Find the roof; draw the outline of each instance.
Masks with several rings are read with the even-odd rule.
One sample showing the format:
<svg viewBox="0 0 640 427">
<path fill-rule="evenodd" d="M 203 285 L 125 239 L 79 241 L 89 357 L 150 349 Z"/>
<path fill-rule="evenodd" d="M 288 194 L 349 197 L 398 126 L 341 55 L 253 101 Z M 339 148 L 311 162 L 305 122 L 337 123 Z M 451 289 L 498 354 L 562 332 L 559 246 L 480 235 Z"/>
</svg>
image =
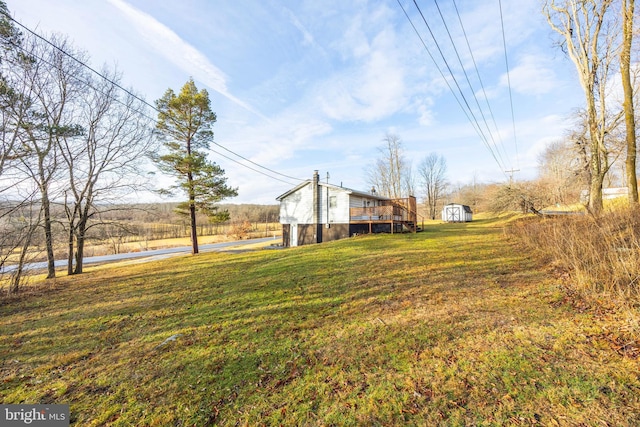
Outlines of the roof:
<svg viewBox="0 0 640 427">
<path fill-rule="evenodd" d="M 325 187 L 344 192 L 357 196 L 366 197 L 371 199 L 380 200 L 390 200 L 389 198 L 380 196 L 369 192 L 359 191 L 344 187 L 326 183 L 318 182 L 319 187 Z M 309 179 L 300 183 L 300 184 L 286 192 L 276 198 L 277 201 L 280 201 L 288 196 L 293 193 L 294 193 L 307 185 L 312 184 L 313 180 Z"/>
<path fill-rule="evenodd" d="M 461 206 L 466 213 L 472 213 L 472 212 L 471 208 L 467 205 L 463 205 L 458 203 L 450 203 L 445 206 Z"/>
</svg>

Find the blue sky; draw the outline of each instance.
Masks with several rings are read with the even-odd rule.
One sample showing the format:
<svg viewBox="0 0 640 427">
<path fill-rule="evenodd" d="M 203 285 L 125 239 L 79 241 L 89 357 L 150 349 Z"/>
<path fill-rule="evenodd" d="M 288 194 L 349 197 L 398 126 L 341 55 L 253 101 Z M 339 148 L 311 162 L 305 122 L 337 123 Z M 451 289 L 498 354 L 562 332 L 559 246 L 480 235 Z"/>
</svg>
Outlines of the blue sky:
<svg viewBox="0 0 640 427">
<path fill-rule="evenodd" d="M 447 159 L 449 181 L 454 184 L 506 181 L 505 169 L 520 168 L 517 179 L 530 179 L 536 176 L 537 157 L 548 143 L 562 137 L 572 110 L 582 105 L 582 97 L 573 66 L 554 45 L 555 38 L 542 16 L 538 0 L 502 0 L 515 122 L 512 118 L 498 0 L 456 0 L 457 6 L 499 131 L 495 131 L 452 1 L 438 1 L 473 88 L 469 88 L 434 1 L 417 1 L 467 99 L 484 128 L 472 94 L 475 90 L 494 136 L 488 143 L 499 154 L 497 162 L 455 99 L 396 0 L 314 0 L 274 1 L 240 0 L 230 1 L 196 0 L 168 1 L 146 0 L 6 0 L 11 13 L 22 24 L 46 34 L 56 32 L 68 35 L 77 48 L 88 51 L 93 67 L 116 66 L 123 74 L 123 83 L 152 103 L 170 87 L 178 91 L 191 75 L 199 88 L 208 89 L 218 120 L 214 128 L 216 142 L 257 163 L 287 175 L 307 180 L 317 168 L 323 177 L 330 172 L 330 182 L 361 190 L 368 189 L 365 170 L 379 155 L 377 150 L 387 132 L 400 135 L 408 158 L 416 165 L 432 151 Z M 239 195 L 231 203 L 276 203 L 275 198 L 297 183 L 290 179 L 274 180 L 212 153 L 210 157 L 225 169 L 231 185 L 239 187 Z M 412 0 L 400 0 L 454 89 L 455 85 Z M 213 145 L 215 151 L 234 157 Z"/>
</svg>

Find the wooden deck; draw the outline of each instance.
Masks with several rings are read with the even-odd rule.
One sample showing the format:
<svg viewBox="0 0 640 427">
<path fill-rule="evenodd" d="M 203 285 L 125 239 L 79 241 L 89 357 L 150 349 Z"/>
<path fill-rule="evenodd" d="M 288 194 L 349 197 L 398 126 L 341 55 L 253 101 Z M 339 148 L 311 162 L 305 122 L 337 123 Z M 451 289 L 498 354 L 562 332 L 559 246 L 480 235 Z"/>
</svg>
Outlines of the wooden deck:
<svg viewBox="0 0 640 427">
<path fill-rule="evenodd" d="M 417 209 L 416 198 L 412 196 L 408 198 L 396 199 L 385 202 L 382 206 L 366 207 L 350 208 L 350 223 L 355 224 L 369 224 L 369 230 L 371 233 L 373 224 L 390 224 L 391 234 L 399 227 L 401 229 L 405 228 L 412 232 L 417 232 Z"/>
</svg>

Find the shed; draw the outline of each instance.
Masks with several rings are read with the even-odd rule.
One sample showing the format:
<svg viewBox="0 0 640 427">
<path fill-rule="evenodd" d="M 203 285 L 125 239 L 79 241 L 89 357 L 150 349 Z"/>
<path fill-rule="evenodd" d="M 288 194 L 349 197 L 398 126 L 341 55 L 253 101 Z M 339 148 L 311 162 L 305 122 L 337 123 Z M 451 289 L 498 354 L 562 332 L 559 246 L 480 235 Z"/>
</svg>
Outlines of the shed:
<svg viewBox="0 0 640 427">
<path fill-rule="evenodd" d="M 470 207 L 466 205 L 451 203 L 444 206 L 442 212 L 442 220 L 446 222 L 472 222 L 472 211 Z"/>
</svg>

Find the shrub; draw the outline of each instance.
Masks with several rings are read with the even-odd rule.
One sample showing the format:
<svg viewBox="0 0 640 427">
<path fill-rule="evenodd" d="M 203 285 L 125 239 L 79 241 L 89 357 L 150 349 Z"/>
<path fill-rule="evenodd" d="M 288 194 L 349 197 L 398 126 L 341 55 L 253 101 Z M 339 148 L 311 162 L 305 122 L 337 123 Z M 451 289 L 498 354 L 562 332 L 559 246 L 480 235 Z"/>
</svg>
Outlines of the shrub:
<svg viewBox="0 0 640 427">
<path fill-rule="evenodd" d="M 252 226 L 250 222 L 245 220 L 241 222 L 239 221 L 233 223 L 230 230 L 229 235 L 231 235 L 234 239 L 238 240 L 242 240 L 247 238 L 252 230 Z"/>
<path fill-rule="evenodd" d="M 525 247 L 568 271 L 570 279 L 569 286 L 590 300 L 604 300 L 615 303 L 622 303 L 634 305 L 640 303 L 640 211 L 624 209 L 606 213 L 598 219 L 588 215 L 562 217 L 530 218 L 513 223 L 508 229 L 509 233 L 518 237 Z"/>
</svg>

